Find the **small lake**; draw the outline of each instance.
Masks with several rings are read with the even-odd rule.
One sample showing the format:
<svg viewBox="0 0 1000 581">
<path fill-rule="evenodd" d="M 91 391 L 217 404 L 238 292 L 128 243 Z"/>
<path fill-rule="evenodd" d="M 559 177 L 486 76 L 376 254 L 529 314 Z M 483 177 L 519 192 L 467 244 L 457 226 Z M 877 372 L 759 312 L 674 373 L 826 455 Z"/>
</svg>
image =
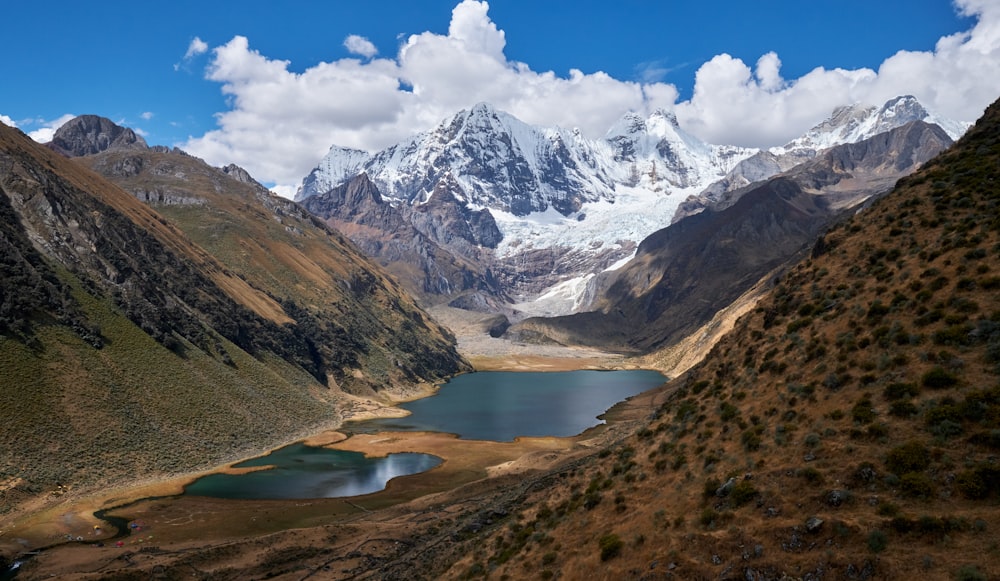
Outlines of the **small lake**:
<svg viewBox="0 0 1000 581">
<path fill-rule="evenodd" d="M 349 423 L 349 431 L 371 433 L 382 431 L 431 431 L 457 434 L 462 439 L 510 441 L 519 436 L 573 436 L 603 422 L 597 418 L 616 403 L 663 384 L 667 379 L 658 372 L 645 370 L 589 371 L 565 372 L 479 372 L 458 376 L 443 386 L 436 395 L 400 405 L 413 414 L 404 418 L 371 420 Z M 298 442 L 263 456 L 240 463 L 234 467 L 275 466 L 267 469 L 237 475 L 212 474 L 198 479 L 185 488 L 184 495 L 237 499 L 300 499 L 356 496 L 383 490 L 390 479 L 429 470 L 440 464 L 442 459 L 427 454 L 400 453 L 381 458 L 366 458 L 362 453 L 313 447 Z"/>
<path fill-rule="evenodd" d="M 399 405 L 412 413 L 408 417 L 370 420 L 348 424 L 349 431 L 368 433 L 382 431 L 430 431 L 452 433 L 463 439 L 510 441 L 519 436 L 545 436 L 566 437 L 576 435 L 603 422 L 597 418 L 616 403 L 663 384 L 667 380 L 660 372 L 645 370 L 603 371 L 582 370 L 567 372 L 477 372 L 458 376 L 442 386 L 437 395 Z"/>
<path fill-rule="evenodd" d="M 308 446 L 300 442 L 274 451 L 268 455 L 239 463 L 234 467 L 276 466 L 272 468 L 237 475 L 227 474 L 211 474 L 198 479 L 185 488 L 184 495 L 237 499 L 297 499 L 342 497 L 362 495 L 383 490 L 391 478 L 427 471 L 439 465 L 442 459 L 432 455 L 412 453 L 398 453 L 379 458 L 366 458 L 363 453 Z"/>
</svg>

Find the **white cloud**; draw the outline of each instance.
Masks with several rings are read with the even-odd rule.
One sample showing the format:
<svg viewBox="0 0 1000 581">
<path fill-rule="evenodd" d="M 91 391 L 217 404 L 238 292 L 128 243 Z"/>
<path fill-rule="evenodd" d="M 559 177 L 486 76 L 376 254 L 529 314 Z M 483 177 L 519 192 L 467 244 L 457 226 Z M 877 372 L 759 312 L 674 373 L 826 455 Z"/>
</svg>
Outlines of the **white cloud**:
<svg viewBox="0 0 1000 581">
<path fill-rule="evenodd" d="M 262 182 L 277 184 L 276 191 L 289 192 L 315 165 L 332 144 L 370 150 L 380 149 L 432 126 L 461 109 L 485 100 L 531 124 L 580 128 L 586 136 L 598 137 L 627 110 L 647 113 L 659 107 L 673 108 L 684 127 L 708 142 L 763 146 L 783 144 L 826 117 L 836 106 L 856 102 L 879 104 L 896 95 L 913 94 L 935 113 L 962 121 L 974 121 L 1000 93 L 1000 4 L 992 0 L 957 0 L 956 9 L 977 19 L 973 29 L 940 39 L 933 52 L 901 52 L 886 59 L 877 70 L 816 69 L 796 79 L 782 78 L 780 56 L 772 52 L 760 57 L 754 68 L 724 53 L 699 66 L 692 98 L 679 104 L 676 87 L 660 82 L 663 70 L 653 62 L 641 82 L 620 81 L 602 72 L 571 71 L 567 77 L 532 70 L 529 65 L 505 58 L 506 34 L 489 18 L 487 2 L 464 0 L 454 7 L 447 35 L 425 32 L 402 39 L 398 54 L 391 58 L 376 58 L 376 48 L 364 37 L 349 36 L 344 45 L 358 57 L 322 62 L 299 73 L 289 71 L 289 61 L 271 59 L 252 49 L 247 38 L 238 36 L 212 51 L 206 77 L 221 84 L 230 108 L 217 114 L 218 129 L 191 138 L 180 146 L 216 165 L 238 163 Z"/>
<path fill-rule="evenodd" d="M 345 40 L 343 44 L 348 51 L 354 54 L 367 58 L 371 58 L 378 54 L 378 50 L 372 42 L 366 38 L 356 35 L 349 35 Z"/>
<path fill-rule="evenodd" d="M 76 115 L 70 114 L 65 114 L 54 120 L 50 121 L 39 120 L 43 127 L 27 133 L 37 143 L 47 143 L 51 141 L 55 133 L 62 125 L 76 117 Z"/>
<path fill-rule="evenodd" d="M 207 52 L 208 52 L 209 48 L 208 44 L 197 36 L 191 40 L 185 53 L 181 61 L 173 65 L 175 71 L 186 70 L 184 71 L 189 71 L 187 66 L 194 58 Z"/>
<path fill-rule="evenodd" d="M 154 117 L 154 113 L 152 112 L 148 112 L 148 111 L 140 114 L 140 118 L 144 120 L 150 120 Z"/>
<path fill-rule="evenodd" d="M 184 59 L 189 59 L 207 52 L 209 48 L 208 44 L 198 37 L 197 36 L 192 39 L 184 56 Z"/>
<path fill-rule="evenodd" d="M 280 196 L 291 199 L 295 196 L 298 187 L 291 185 L 277 185 L 271 188 L 272 192 Z"/>
<path fill-rule="evenodd" d="M 0 114 L 0 122 L 10 127 L 18 127 L 15 121 L 6 115 Z"/>
<path fill-rule="evenodd" d="M 602 135 L 617 118 L 630 109 L 645 111 L 672 105 L 678 96 L 672 86 L 659 83 L 644 84 L 616 80 L 603 73 L 586 74 L 573 70 L 568 78 L 557 77 L 553 72 L 533 72 L 526 64 L 508 61 L 504 55 L 505 34 L 487 17 L 488 3 L 466 0 L 455 6 L 447 35 L 425 32 L 405 39 L 396 57 L 361 61 L 351 58 L 315 65 L 300 73 L 289 72 L 289 61 L 271 59 L 250 48 L 248 39 L 239 36 L 213 50 L 206 77 L 222 84 L 222 92 L 229 96 L 230 109 L 217 115 L 219 127 L 180 146 L 214 164 L 238 163 L 263 182 L 293 188 L 315 165 L 332 144 L 370 150 L 380 149 L 433 126 L 461 109 L 485 100 L 531 123 L 579 128 L 592 136 Z"/>
<path fill-rule="evenodd" d="M 1000 94 L 1000 4 L 993 0 L 956 0 L 956 7 L 963 15 L 976 17 L 977 23 L 971 30 L 940 38 L 933 51 L 901 51 L 883 61 L 877 71 L 866 69 L 851 70 L 818 68 L 795 80 L 783 80 L 780 75 L 780 59 L 773 52 L 761 57 L 754 73 L 741 60 L 725 55 L 717 56 L 699 68 L 692 100 L 677 105 L 678 118 L 690 131 L 711 142 L 758 146 L 768 146 L 787 142 L 827 116 L 835 106 L 853 103 L 879 105 L 896 96 L 911 94 L 937 115 L 960 121 L 975 121 Z"/>
</svg>

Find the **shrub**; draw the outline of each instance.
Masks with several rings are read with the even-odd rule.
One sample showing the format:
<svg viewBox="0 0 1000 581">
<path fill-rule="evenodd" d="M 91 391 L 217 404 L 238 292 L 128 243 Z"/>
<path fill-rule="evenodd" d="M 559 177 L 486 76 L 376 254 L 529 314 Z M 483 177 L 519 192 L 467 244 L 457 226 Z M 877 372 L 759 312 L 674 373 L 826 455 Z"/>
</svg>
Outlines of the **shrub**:
<svg viewBox="0 0 1000 581">
<path fill-rule="evenodd" d="M 905 497 L 929 499 L 934 495 L 935 489 L 930 477 L 925 474 L 916 472 L 910 472 L 901 476 L 900 481 L 900 491 Z"/>
<path fill-rule="evenodd" d="M 739 409 L 735 406 L 727 402 L 725 402 L 720 405 L 720 418 L 723 422 L 727 422 L 739 416 Z"/>
<path fill-rule="evenodd" d="M 876 417 L 873 409 L 871 400 L 866 396 L 861 399 L 852 407 L 851 414 L 854 421 L 863 424 L 871 423 Z"/>
<path fill-rule="evenodd" d="M 606 561 L 619 555 L 624 545 L 624 543 L 617 534 L 611 533 L 603 536 L 599 539 L 600 555 L 602 561 Z"/>
<path fill-rule="evenodd" d="M 915 440 L 894 448 L 888 452 L 885 463 L 890 472 L 901 475 L 912 472 L 919 472 L 924 470 L 930 466 L 930 453 L 928 449 L 920 443 Z"/>
<path fill-rule="evenodd" d="M 888 539 L 886 534 L 880 530 L 873 530 L 868 536 L 867 541 L 868 549 L 875 553 L 879 553 L 885 550 L 888 544 Z"/>
<path fill-rule="evenodd" d="M 921 381 L 923 386 L 935 389 L 942 389 L 955 386 L 958 382 L 958 377 L 939 366 L 937 366 L 925 373 L 922 377 Z"/>
<path fill-rule="evenodd" d="M 742 506 L 752 500 L 757 495 L 757 491 L 750 481 L 746 480 L 742 480 L 734 486 L 730 492 L 729 497 L 732 504 L 736 507 Z"/>
<path fill-rule="evenodd" d="M 969 442 L 974 444 L 988 447 L 994 449 L 1000 449 L 1000 429 L 993 429 L 991 430 L 978 432 L 969 437 Z"/>
<path fill-rule="evenodd" d="M 721 481 L 716 478 L 710 477 L 705 482 L 703 486 L 703 498 L 709 499 L 715 496 L 717 491 L 722 485 Z"/>
<path fill-rule="evenodd" d="M 963 565 L 958 571 L 956 577 L 957 581 L 987 581 L 987 576 L 980 571 L 975 565 Z"/>
<path fill-rule="evenodd" d="M 915 404 L 909 401 L 894 401 L 890 406 L 889 411 L 890 415 L 902 418 L 907 418 L 917 414 L 919 411 Z"/>
<path fill-rule="evenodd" d="M 1000 468 L 988 465 L 980 465 L 973 469 L 964 471 L 957 476 L 956 481 L 956 485 L 959 492 L 966 498 L 973 500 L 980 500 L 988 498 L 994 491 L 1000 489 Z"/>
<path fill-rule="evenodd" d="M 754 451 L 759 450 L 762 442 L 761 439 L 761 435 L 764 430 L 764 425 L 757 425 L 741 433 L 741 441 L 747 451 Z"/>
<path fill-rule="evenodd" d="M 907 383 L 895 382 L 886 386 L 883 391 L 883 397 L 889 401 L 893 401 L 910 398 L 911 398 L 919 394 L 919 389 L 914 383 Z"/>
<path fill-rule="evenodd" d="M 804 479 L 807 482 L 811 484 L 820 484 L 823 480 L 823 474 L 813 467 L 808 467 L 798 471 L 798 475 Z"/>
<path fill-rule="evenodd" d="M 891 517 L 897 517 L 899 514 L 899 508 L 897 505 L 884 501 L 879 503 L 876 513 L 881 516 Z"/>
<path fill-rule="evenodd" d="M 707 528 L 712 526 L 719 517 L 719 513 L 714 509 L 710 507 L 705 507 L 707 508 L 703 509 L 699 517 L 699 521 L 702 526 Z"/>
</svg>

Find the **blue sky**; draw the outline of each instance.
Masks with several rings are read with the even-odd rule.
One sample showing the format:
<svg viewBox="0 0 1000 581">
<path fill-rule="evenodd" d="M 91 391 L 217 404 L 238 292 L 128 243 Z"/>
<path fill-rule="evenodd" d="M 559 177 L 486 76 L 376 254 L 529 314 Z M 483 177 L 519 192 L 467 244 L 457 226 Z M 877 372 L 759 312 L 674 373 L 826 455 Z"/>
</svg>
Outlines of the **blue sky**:
<svg viewBox="0 0 1000 581">
<path fill-rule="evenodd" d="M 0 59 L 0 118 L 43 140 L 68 116 L 93 112 L 140 130 L 151 144 L 177 145 L 215 164 L 239 163 L 262 181 L 286 193 L 311 169 L 331 144 L 370 149 L 385 147 L 479 101 L 489 101 L 532 124 L 577 127 L 596 138 L 627 110 L 649 113 L 659 107 L 674 109 L 685 128 L 709 142 L 757 146 L 780 145 L 826 117 L 835 105 L 861 102 L 876 104 L 899 94 L 914 94 L 937 115 L 972 122 L 1000 93 L 1000 4 L 995 0 L 813 0 L 678 2 L 561 0 L 367 1 L 220 2 L 183 0 L 155 4 L 114 1 L 96 2 L 13 2 L 4 7 L 6 59 Z"/>
</svg>

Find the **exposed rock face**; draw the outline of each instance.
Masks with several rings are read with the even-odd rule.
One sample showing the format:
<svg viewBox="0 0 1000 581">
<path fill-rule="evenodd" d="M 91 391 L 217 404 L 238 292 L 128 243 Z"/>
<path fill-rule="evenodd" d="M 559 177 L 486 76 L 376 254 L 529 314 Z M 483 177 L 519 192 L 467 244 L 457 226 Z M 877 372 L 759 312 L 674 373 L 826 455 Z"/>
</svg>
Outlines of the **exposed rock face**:
<svg viewBox="0 0 1000 581">
<path fill-rule="evenodd" d="M 499 234 L 489 213 L 475 212 L 454 204 L 453 183 L 443 180 L 428 203 L 412 209 L 406 206 L 399 208 L 388 203 L 366 174 L 361 174 L 347 183 L 301 201 L 303 206 L 346 235 L 365 252 L 377 260 L 403 281 L 409 281 L 411 290 L 423 296 L 452 296 L 467 292 L 484 292 L 492 296 L 502 296 L 502 292 L 489 267 L 489 257 L 479 245 L 493 242 Z"/>
<path fill-rule="evenodd" d="M 732 206 L 719 212 L 708 210 L 685 219 L 650 236 L 641 243 L 634 259 L 610 277 L 598 303 L 598 310 L 548 319 L 529 319 L 511 328 L 509 334 L 514 338 L 524 333 L 566 344 L 576 344 L 630 352 L 646 352 L 680 339 L 706 322 L 720 309 L 729 304 L 768 273 L 809 247 L 836 214 L 823 197 L 806 193 L 792 180 L 779 177 L 750 192 Z"/>
<path fill-rule="evenodd" d="M 834 147 L 787 173 L 755 186 L 739 190 L 716 209 L 707 209 L 683 219 L 643 240 L 633 260 L 620 270 L 594 280 L 595 311 L 547 320 L 529 319 L 511 329 L 513 336 L 523 332 L 557 341 L 631 351 L 647 351 L 681 338 L 701 325 L 776 268 L 802 254 L 839 214 L 890 188 L 898 178 L 909 173 L 952 143 L 949 137 L 940 127 L 917 121 L 854 144 Z"/>
<path fill-rule="evenodd" d="M 808 150 L 800 150 L 779 156 L 763 152 L 741 163 L 744 178 L 762 175 L 772 176 L 778 174 L 768 172 L 790 166 L 782 172 L 793 177 L 810 192 L 821 192 L 841 199 L 840 205 L 855 203 L 876 193 L 889 190 L 898 179 L 911 173 L 953 143 L 952 139 L 940 126 L 918 121 L 913 121 L 858 142 L 835 146 L 818 153 Z M 716 183 L 697 197 L 688 198 L 678 209 L 675 221 L 709 207 L 718 210 L 728 207 L 756 185 L 752 184 L 732 189 L 724 189 L 740 180 L 731 182 L 727 179 Z"/>
<path fill-rule="evenodd" d="M 472 248 L 458 248 L 468 245 L 490 248 L 496 248 L 503 237 L 491 213 L 487 209 L 472 210 L 467 206 L 460 204 L 455 194 L 462 195 L 461 187 L 451 174 L 446 174 L 433 189 L 429 199 L 426 203 L 411 207 L 410 212 L 410 221 L 413 226 L 436 242 L 450 248 L 454 248 L 465 257 L 473 253 Z"/>
<path fill-rule="evenodd" d="M 730 205 L 752 185 L 814 159 L 823 152 L 836 146 L 867 142 L 875 146 L 873 150 L 851 150 L 850 154 L 857 159 L 851 170 L 859 172 L 858 179 L 864 179 L 864 172 L 872 173 L 876 168 L 865 165 L 885 164 L 878 160 L 878 155 L 887 155 L 899 160 L 893 172 L 887 167 L 880 168 L 871 190 L 888 189 L 886 183 L 894 174 L 896 179 L 915 170 L 918 166 L 941 150 L 941 142 L 945 147 L 965 131 L 965 126 L 934 117 L 913 96 L 901 96 L 888 101 L 880 107 L 855 105 L 836 108 L 828 119 L 817 125 L 805 134 L 783 146 L 761 151 L 739 162 L 724 178 L 713 183 L 696 196 L 692 196 L 678 207 L 673 222 L 709 207 L 719 210 Z M 941 131 L 925 144 L 918 145 L 895 142 L 880 148 L 877 142 L 868 141 L 873 137 L 884 135 L 916 121 L 937 126 Z"/>
<path fill-rule="evenodd" d="M 305 180 L 295 199 L 302 201 L 327 192 L 363 172 L 404 221 L 457 260 L 468 261 L 474 278 L 496 278 L 504 295 L 514 298 L 513 308 L 539 315 L 576 313 L 595 296 L 586 282 L 631 257 L 640 240 L 677 219 L 710 208 L 721 210 L 733 204 L 753 184 L 814 159 L 830 146 L 853 143 L 900 126 L 913 119 L 932 119 L 913 97 L 901 97 L 878 107 L 849 107 L 836 110 L 830 118 L 788 145 L 762 152 L 739 147 L 707 144 L 681 128 L 674 113 L 658 110 L 647 116 L 627 112 L 601 139 L 584 138 L 578 131 L 531 126 L 482 102 L 447 119 L 434 128 L 374 154 L 334 146 Z M 837 183 L 817 187 L 834 189 L 843 203 L 890 187 L 893 179 L 913 169 L 911 165 L 891 171 L 872 158 L 892 151 L 868 151 L 863 160 L 851 151 L 850 169 L 837 170 Z M 339 226 L 366 249 L 378 242 L 372 231 L 347 224 L 372 209 L 337 211 Z M 428 284 L 423 266 L 409 288 L 423 292 L 431 288 L 448 289 L 447 297 L 423 297 L 433 303 L 451 301 L 462 287 L 451 277 L 451 284 Z M 409 274 L 399 269 L 393 271 L 405 282 L 413 277 L 412 265 Z"/>
<path fill-rule="evenodd" d="M 52 141 L 48 146 L 54 150 L 69 157 L 91 155 L 109 150 L 128 149 L 144 150 L 148 147 L 144 139 L 131 129 L 118 126 L 108 119 L 94 115 L 82 115 L 66 123 L 56 131 Z"/>
</svg>

